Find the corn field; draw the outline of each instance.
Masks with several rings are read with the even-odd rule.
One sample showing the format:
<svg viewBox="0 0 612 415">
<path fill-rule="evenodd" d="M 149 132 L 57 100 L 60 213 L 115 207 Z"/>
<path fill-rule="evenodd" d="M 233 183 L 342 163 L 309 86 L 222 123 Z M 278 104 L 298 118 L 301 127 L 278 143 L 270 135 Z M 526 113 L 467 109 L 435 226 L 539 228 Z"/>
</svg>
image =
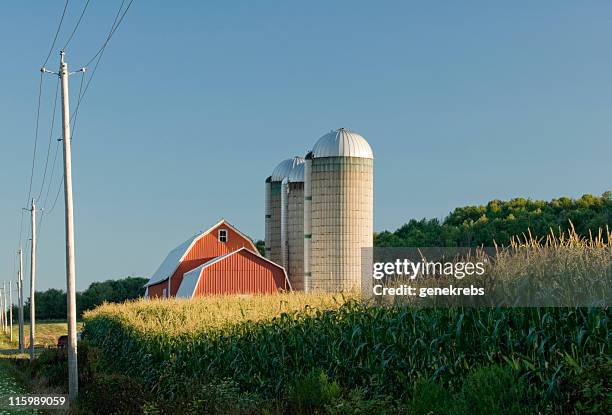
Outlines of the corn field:
<svg viewBox="0 0 612 415">
<path fill-rule="evenodd" d="M 141 382 L 168 403 L 178 399 L 195 379 L 211 382 L 230 378 L 244 391 L 272 400 L 282 398 L 287 386 L 295 379 L 319 369 L 347 390 L 359 389 L 369 396 L 388 396 L 400 399 L 410 394 L 416 381 L 435 381 L 450 389 L 458 388 L 467 374 L 481 367 L 500 365 L 512 368 L 529 386 L 532 399 L 538 402 L 560 402 L 568 399 L 562 395 L 562 387 L 592 361 L 611 363 L 611 313 L 607 307 L 575 308 L 416 308 L 393 305 L 373 305 L 354 296 L 319 294 L 284 294 L 275 296 L 235 297 L 212 297 L 193 300 L 142 300 L 119 305 L 107 304 L 85 314 L 84 337 L 96 346 L 114 369 Z M 557 254 L 582 255 L 590 242 L 569 239 L 557 241 Z M 504 258 L 504 269 L 511 269 L 511 258 Z M 525 257 L 519 257 L 516 267 L 524 265 Z M 566 251 L 573 243 L 578 251 Z M 527 265 L 538 270 L 537 261 Z"/>
</svg>

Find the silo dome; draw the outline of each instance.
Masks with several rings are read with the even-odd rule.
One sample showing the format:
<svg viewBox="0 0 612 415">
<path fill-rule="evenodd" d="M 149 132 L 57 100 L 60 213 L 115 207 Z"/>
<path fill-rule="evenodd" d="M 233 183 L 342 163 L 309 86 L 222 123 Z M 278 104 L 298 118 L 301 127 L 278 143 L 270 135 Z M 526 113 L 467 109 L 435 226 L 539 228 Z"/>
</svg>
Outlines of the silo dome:
<svg viewBox="0 0 612 415">
<path fill-rule="evenodd" d="M 366 139 L 359 134 L 344 128 L 340 128 L 321 137 L 315 144 L 312 150 L 312 157 L 316 158 L 321 157 L 355 157 L 369 159 L 373 159 L 373 153 L 371 148 Z"/>
<path fill-rule="evenodd" d="M 301 163 L 296 165 L 292 168 L 291 172 L 288 177 L 289 182 L 303 182 L 304 180 L 304 164 L 303 162 Z"/>
<path fill-rule="evenodd" d="M 283 179 L 289 177 L 294 167 L 303 163 L 304 159 L 298 156 L 295 156 L 292 158 L 284 160 L 280 163 L 277 166 L 273 171 L 271 177 L 271 181 L 276 182 L 282 182 Z"/>
</svg>

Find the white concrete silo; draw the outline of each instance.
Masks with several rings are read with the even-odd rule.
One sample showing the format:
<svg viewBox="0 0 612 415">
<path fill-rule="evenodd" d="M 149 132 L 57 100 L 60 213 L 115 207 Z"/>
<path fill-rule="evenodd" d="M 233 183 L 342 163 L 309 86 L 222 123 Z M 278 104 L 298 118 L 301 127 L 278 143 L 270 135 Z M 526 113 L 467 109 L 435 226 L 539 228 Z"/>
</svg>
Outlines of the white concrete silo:
<svg viewBox="0 0 612 415">
<path fill-rule="evenodd" d="M 286 247 L 287 259 L 286 268 L 293 290 L 303 290 L 304 284 L 303 285 L 304 233 L 304 210 L 303 206 L 304 202 L 304 162 L 295 166 L 287 179 L 286 198 Z"/>
<path fill-rule="evenodd" d="M 304 283 L 306 291 L 325 291 L 329 292 L 361 290 L 362 266 L 369 266 L 362 262 L 362 248 L 371 248 L 373 244 L 373 153 L 367 141 L 357 133 L 342 128 L 324 135 L 316 142 L 311 152 L 307 154 L 304 169 Z"/>
<path fill-rule="evenodd" d="M 287 159 L 278 164 L 273 171 L 271 176 L 266 180 L 266 217 L 267 223 L 265 240 L 267 245 L 266 252 L 267 257 L 274 262 L 282 265 L 281 232 L 281 193 L 282 181 L 289 176 L 294 166 L 303 163 L 304 159 L 300 157 L 296 156 L 292 158 Z"/>
</svg>

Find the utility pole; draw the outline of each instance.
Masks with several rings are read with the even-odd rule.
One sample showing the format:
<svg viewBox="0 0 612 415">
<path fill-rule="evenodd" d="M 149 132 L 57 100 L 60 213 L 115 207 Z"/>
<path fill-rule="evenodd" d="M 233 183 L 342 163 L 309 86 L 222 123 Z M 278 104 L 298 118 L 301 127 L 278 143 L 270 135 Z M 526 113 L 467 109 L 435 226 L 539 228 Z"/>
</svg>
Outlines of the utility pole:
<svg viewBox="0 0 612 415">
<path fill-rule="evenodd" d="M 58 74 L 43 67 L 40 72 L 59 75 L 61 83 L 63 148 L 64 164 L 65 227 L 66 239 L 66 270 L 67 278 L 68 342 L 67 346 L 68 352 L 69 399 L 74 402 L 78 396 L 78 373 L 77 350 L 76 315 L 75 267 L 74 250 L 74 230 L 72 185 L 71 152 L 70 117 L 68 79 L 71 74 L 68 70 L 68 66 L 64 59 L 66 53 L 62 50 L 60 54 L 60 66 Z M 85 72 L 85 68 L 81 68 L 78 72 Z"/>
<path fill-rule="evenodd" d="M 12 280 L 10 280 L 9 283 L 9 316 L 10 328 L 9 326 L 10 334 L 10 341 L 12 344 L 13 340 L 13 310 L 12 289 Z"/>
<path fill-rule="evenodd" d="M 6 329 L 6 333 L 8 333 L 8 326 L 9 328 L 8 319 L 8 302 L 6 298 L 6 287 L 3 285 L 6 283 L 2 283 L 2 287 L 4 288 L 4 324 Z"/>
<path fill-rule="evenodd" d="M 19 258 L 18 291 L 18 297 L 19 309 L 18 313 L 19 317 L 19 350 L 22 354 L 25 350 L 24 331 L 24 324 L 23 301 L 23 253 L 21 247 L 18 252 Z"/>
<path fill-rule="evenodd" d="M 4 281 L 3 283 L 4 301 L 3 305 L 4 305 L 3 311 L 4 313 L 5 331 L 8 335 L 9 322 L 8 324 L 8 314 L 7 316 L 8 311 L 7 306 L 8 308 L 7 295 L 6 284 Z"/>
<path fill-rule="evenodd" d="M 30 261 L 31 259 L 30 270 L 30 337 L 30 360 L 34 360 L 35 321 L 35 288 L 36 266 L 36 207 L 34 197 L 32 200 L 30 212 L 31 212 L 31 254 Z"/>
<path fill-rule="evenodd" d="M 70 121 L 68 79 L 69 75 L 68 66 L 64 59 L 66 52 L 60 51 L 60 66 L 59 75 L 61 80 L 62 102 L 64 173 L 66 242 L 67 299 L 68 321 L 68 354 L 69 398 L 74 402 L 78 395 L 78 372 L 77 349 L 76 316 L 75 268 L 74 247 L 73 197 L 72 191 L 71 150 Z"/>
<path fill-rule="evenodd" d="M 4 306 L 3 301 L 4 297 L 3 292 L 4 287 L 3 289 L 0 289 L 0 325 L 1 323 L 3 333 L 6 334 L 6 328 L 4 320 L 5 315 L 4 312 Z"/>
</svg>

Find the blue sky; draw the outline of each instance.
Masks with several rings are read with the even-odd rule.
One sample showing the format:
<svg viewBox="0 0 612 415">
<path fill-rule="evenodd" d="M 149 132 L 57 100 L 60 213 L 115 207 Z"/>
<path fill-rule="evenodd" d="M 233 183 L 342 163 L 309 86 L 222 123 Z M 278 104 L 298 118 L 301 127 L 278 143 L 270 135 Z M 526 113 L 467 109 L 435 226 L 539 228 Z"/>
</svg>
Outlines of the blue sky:
<svg viewBox="0 0 612 415">
<path fill-rule="evenodd" d="M 539 199 L 604 193 L 612 184 L 612 5 L 608 2 L 398 2 L 324 1 L 299 2 L 195 1 L 169 2 L 136 0 L 110 43 L 81 108 L 73 142 L 77 285 L 82 290 L 94 281 L 131 275 L 149 276 L 169 250 L 189 236 L 225 217 L 255 239 L 263 238 L 263 181 L 280 159 L 305 153 L 319 137 L 333 128 L 348 127 L 367 137 L 375 153 L 375 230 L 394 229 L 411 218 L 442 217 L 458 206 L 521 196 Z M 0 19 L 0 48 L 4 70 L 0 82 L 2 196 L 0 200 L 0 279 L 12 278 L 20 215 L 27 193 L 33 142 L 39 69 L 49 50 L 64 0 L 4 3 Z M 65 288 L 63 214 L 62 194 L 55 210 L 45 217 L 39 243 L 38 288 Z M 92 1 L 67 52 L 67 61 L 73 70 L 84 64 L 101 45 L 121 1 Z M 33 191 L 38 195 L 48 143 L 55 77 L 44 77 L 39 140 Z M 47 66 L 56 71 L 59 51 L 73 27 L 85 1 L 71 0 L 58 42 Z M 71 78 L 74 107 L 80 74 Z M 48 211 L 54 202 L 41 200 Z M 24 236 L 30 231 L 25 217 Z"/>
</svg>

